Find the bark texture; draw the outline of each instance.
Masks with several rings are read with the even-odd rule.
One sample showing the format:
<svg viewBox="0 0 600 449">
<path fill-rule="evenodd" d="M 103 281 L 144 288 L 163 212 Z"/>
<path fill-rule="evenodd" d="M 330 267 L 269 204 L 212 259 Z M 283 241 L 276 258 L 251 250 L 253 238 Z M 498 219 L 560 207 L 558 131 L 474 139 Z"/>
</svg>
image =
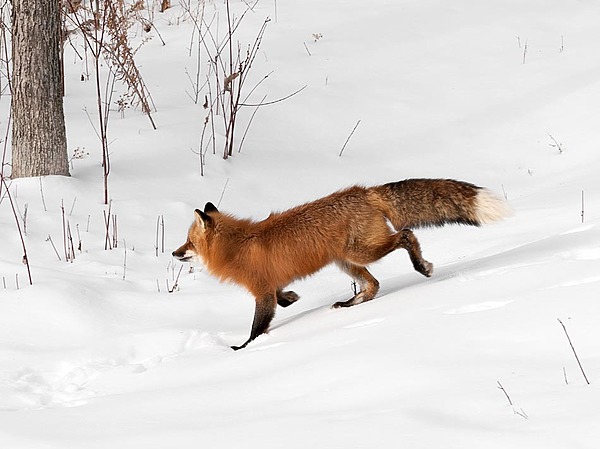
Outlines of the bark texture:
<svg viewBox="0 0 600 449">
<path fill-rule="evenodd" d="M 12 0 L 12 57 L 13 61 L 12 124 L 12 178 L 51 175 L 62 175 L 69 176 L 69 170 L 63 104 L 60 49 L 61 43 L 60 20 L 60 5 L 58 0 Z"/>
</svg>

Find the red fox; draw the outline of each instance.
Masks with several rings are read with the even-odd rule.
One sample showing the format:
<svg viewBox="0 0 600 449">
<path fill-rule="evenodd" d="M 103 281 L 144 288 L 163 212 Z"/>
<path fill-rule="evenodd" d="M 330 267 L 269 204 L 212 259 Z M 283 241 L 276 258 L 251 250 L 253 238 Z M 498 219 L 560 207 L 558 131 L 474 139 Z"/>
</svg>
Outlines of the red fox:
<svg viewBox="0 0 600 449">
<path fill-rule="evenodd" d="M 258 336 L 266 332 L 274 316 L 277 304 L 286 308 L 300 298 L 295 292 L 282 290 L 293 281 L 311 275 L 328 264 L 335 263 L 359 284 L 361 290 L 347 301 L 334 303 L 333 308 L 353 306 L 373 299 L 379 290 L 379 283 L 365 267 L 399 248 L 406 249 L 415 270 L 428 278 L 433 272 L 433 265 L 422 257 L 419 242 L 411 229 L 456 223 L 475 226 L 500 220 L 510 214 L 509 207 L 505 201 L 488 190 L 466 182 L 442 179 L 409 179 L 373 187 L 353 186 L 312 202 L 307 203 L 279 213 L 273 213 L 261 221 L 242 219 L 218 211 L 212 203 L 207 203 L 203 211 L 196 209 L 194 221 L 189 230 L 186 243 L 172 253 L 174 257 L 182 261 L 197 259 L 202 261 L 210 273 L 224 281 L 231 281 L 245 287 L 255 298 L 255 312 L 249 339 L 240 346 L 231 346 L 235 350 L 242 349 Z"/>
</svg>

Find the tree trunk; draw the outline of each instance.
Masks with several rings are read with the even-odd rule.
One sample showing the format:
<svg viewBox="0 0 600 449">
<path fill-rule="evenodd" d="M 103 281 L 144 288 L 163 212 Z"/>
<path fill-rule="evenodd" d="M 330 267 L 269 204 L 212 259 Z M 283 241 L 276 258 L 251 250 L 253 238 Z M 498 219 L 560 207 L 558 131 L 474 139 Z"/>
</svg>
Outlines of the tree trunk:
<svg viewBox="0 0 600 449">
<path fill-rule="evenodd" d="M 12 55 L 13 63 L 12 88 L 12 178 L 51 175 L 60 175 L 69 176 L 69 170 L 63 104 L 60 55 L 61 36 L 60 27 L 60 4 L 58 0 L 12 0 Z"/>
</svg>

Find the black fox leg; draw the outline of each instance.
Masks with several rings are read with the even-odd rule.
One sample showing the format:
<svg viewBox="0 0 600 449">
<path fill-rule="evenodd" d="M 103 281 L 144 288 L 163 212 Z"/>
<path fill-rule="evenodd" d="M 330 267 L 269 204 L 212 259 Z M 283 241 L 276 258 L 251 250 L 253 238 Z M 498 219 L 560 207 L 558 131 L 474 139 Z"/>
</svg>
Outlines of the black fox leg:
<svg viewBox="0 0 600 449">
<path fill-rule="evenodd" d="M 295 292 L 291 291 L 285 291 L 277 290 L 276 294 L 277 300 L 277 304 L 282 307 L 287 307 L 297 301 L 300 297 Z"/>
<path fill-rule="evenodd" d="M 260 335 L 267 332 L 269 325 L 275 314 L 275 310 L 277 301 L 275 293 L 269 293 L 257 298 L 256 297 L 255 312 L 250 337 L 242 346 L 232 346 L 232 349 L 237 350 L 244 348 L 253 340 Z"/>
<path fill-rule="evenodd" d="M 368 301 L 374 298 L 379 289 L 379 283 L 365 267 L 352 264 L 346 261 L 338 263 L 339 267 L 359 283 L 361 290 L 354 297 L 347 301 L 337 302 L 333 304 L 333 308 L 348 307 Z"/>
<path fill-rule="evenodd" d="M 427 277 L 430 277 L 433 273 L 433 265 L 422 257 L 421 249 L 418 241 L 413 232 L 409 229 L 405 229 L 398 233 L 401 236 L 398 244 L 398 248 L 403 248 L 407 250 L 411 261 L 415 270 Z"/>
</svg>

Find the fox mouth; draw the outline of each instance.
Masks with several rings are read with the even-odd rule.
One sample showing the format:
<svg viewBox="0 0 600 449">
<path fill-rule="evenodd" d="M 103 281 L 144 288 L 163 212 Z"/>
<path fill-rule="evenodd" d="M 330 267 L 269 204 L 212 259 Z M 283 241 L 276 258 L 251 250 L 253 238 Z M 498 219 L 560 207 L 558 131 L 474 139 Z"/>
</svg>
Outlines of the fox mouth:
<svg viewBox="0 0 600 449">
<path fill-rule="evenodd" d="M 182 262 L 186 262 L 190 261 L 193 257 L 192 255 L 181 255 L 173 253 L 172 252 L 172 256 L 178 260 Z"/>
</svg>

